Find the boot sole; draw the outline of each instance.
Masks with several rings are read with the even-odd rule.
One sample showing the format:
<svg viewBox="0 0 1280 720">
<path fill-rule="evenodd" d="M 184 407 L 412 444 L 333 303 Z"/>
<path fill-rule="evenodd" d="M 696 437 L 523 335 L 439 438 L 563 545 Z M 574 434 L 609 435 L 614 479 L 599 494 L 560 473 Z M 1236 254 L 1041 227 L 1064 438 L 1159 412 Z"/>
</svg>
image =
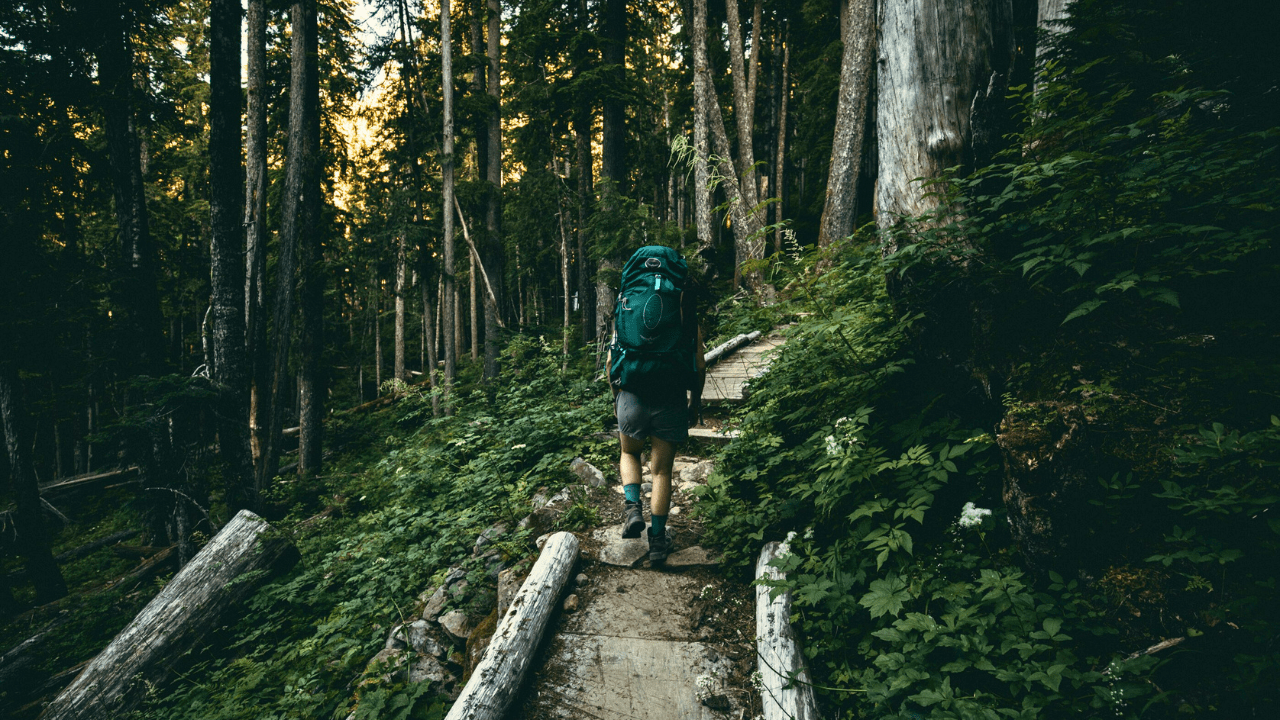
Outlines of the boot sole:
<svg viewBox="0 0 1280 720">
<path fill-rule="evenodd" d="M 645 528 L 645 524 L 643 520 L 639 520 L 624 526 L 622 537 L 624 539 L 637 539 L 641 537 L 642 533 Z"/>
</svg>

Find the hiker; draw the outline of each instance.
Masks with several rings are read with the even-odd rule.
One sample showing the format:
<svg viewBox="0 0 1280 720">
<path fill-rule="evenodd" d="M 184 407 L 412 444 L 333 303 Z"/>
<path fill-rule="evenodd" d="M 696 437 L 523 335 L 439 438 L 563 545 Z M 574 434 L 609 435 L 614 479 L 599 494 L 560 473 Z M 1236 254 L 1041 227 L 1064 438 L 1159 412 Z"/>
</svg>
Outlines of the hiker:
<svg viewBox="0 0 1280 720">
<path fill-rule="evenodd" d="M 641 457 L 645 438 L 651 438 L 652 489 L 648 537 L 650 564 L 663 564 L 673 545 L 666 529 L 671 493 L 671 477 L 676 447 L 688 439 L 688 428 L 700 422 L 701 399 L 705 376 L 704 349 L 687 264 L 674 249 L 650 245 L 637 250 L 624 266 L 615 315 L 614 335 L 606 364 L 615 404 L 621 450 L 620 469 L 625 498 L 622 538 L 639 538 L 645 527 L 641 505 Z"/>
</svg>

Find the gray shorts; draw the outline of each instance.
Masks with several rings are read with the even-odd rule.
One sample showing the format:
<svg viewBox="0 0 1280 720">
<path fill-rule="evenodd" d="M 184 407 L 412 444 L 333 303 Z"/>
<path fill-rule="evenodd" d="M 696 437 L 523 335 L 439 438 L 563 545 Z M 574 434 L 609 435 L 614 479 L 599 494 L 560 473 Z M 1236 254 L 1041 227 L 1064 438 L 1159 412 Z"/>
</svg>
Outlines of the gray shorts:
<svg viewBox="0 0 1280 720">
<path fill-rule="evenodd" d="M 679 444 L 688 440 L 687 406 L 683 393 L 660 399 L 645 398 L 624 390 L 619 390 L 615 400 L 615 410 L 620 432 L 634 438 L 643 439 L 651 435 L 674 444 Z"/>
</svg>

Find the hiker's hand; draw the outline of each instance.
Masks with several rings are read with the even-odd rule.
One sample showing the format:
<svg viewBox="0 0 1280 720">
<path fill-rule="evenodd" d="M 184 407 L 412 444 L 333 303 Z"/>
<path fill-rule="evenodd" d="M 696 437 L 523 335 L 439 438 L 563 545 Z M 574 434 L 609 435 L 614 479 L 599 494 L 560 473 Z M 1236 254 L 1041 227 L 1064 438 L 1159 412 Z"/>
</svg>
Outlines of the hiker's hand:
<svg viewBox="0 0 1280 720">
<path fill-rule="evenodd" d="M 694 427 L 701 424 L 702 420 L 701 413 L 701 398 L 692 398 L 688 410 L 689 427 Z"/>
</svg>

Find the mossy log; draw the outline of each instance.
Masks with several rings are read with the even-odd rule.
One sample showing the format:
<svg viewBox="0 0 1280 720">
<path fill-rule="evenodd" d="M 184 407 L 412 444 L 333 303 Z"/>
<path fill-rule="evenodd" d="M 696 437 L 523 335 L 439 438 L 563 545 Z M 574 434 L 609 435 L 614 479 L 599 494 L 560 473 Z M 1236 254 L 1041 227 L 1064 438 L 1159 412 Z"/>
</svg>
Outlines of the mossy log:
<svg viewBox="0 0 1280 720">
<path fill-rule="evenodd" d="M 501 619 L 482 658 L 445 720 L 501 720 L 517 691 L 533 657 L 545 628 L 578 557 L 579 543 L 573 533 L 559 532 L 549 538 L 532 570 Z"/>
<path fill-rule="evenodd" d="M 220 625 L 227 610 L 254 589 L 257 580 L 297 557 L 285 539 L 269 536 L 270 526 L 260 517 L 242 509 L 107 646 L 46 709 L 43 720 L 89 719 L 126 714 L 144 697 L 148 685 L 162 682 L 176 661 L 209 630 Z"/>
</svg>

